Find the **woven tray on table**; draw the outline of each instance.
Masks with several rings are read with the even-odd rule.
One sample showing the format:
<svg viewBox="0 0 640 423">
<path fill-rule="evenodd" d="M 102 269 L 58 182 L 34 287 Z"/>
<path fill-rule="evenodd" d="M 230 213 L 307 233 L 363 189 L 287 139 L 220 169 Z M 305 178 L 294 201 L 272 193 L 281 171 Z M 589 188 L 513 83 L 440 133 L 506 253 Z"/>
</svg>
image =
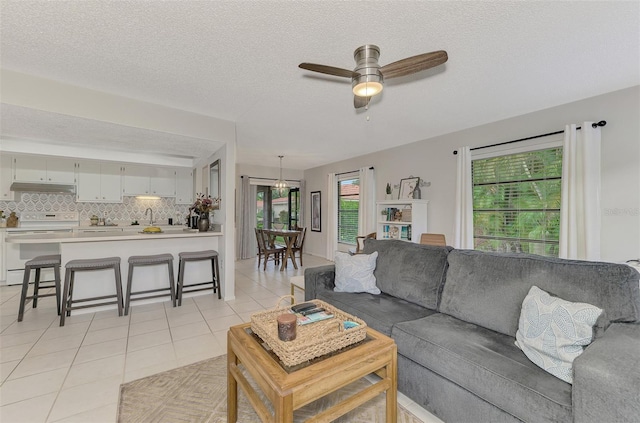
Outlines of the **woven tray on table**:
<svg viewBox="0 0 640 423">
<path fill-rule="evenodd" d="M 295 340 L 285 342 L 278 339 L 277 316 L 290 312 L 290 305 L 286 307 L 279 306 L 281 300 L 290 296 L 283 296 L 274 309 L 256 313 L 251 316 L 251 330 L 262 339 L 282 361 L 285 366 L 290 367 L 335 351 L 361 341 L 365 339 L 367 326 L 365 322 L 321 300 L 313 300 L 309 301 L 331 313 L 335 317 L 304 325 L 297 325 Z M 357 322 L 359 326 L 344 330 L 344 321 Z"/>
</svg>

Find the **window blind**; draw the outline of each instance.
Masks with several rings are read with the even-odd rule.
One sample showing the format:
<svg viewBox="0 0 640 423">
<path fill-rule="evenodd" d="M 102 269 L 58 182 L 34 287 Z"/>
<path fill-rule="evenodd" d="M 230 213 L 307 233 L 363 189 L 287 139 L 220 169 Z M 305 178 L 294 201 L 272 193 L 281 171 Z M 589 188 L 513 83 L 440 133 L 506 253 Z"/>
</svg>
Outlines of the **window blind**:
<svg viewBox="0 0 640 423">
<path fill-rule="evenodd" d="M 506 155 L 472 161 L 474 222 L 474 244 L 476 249 L 487 251 L 508 252 L 523 252 L 551 256 L 558 256 L 558 250 L 561 192 L 562 160 L 562 148 L 549 148 L 541 150 Z"/>
</svg>

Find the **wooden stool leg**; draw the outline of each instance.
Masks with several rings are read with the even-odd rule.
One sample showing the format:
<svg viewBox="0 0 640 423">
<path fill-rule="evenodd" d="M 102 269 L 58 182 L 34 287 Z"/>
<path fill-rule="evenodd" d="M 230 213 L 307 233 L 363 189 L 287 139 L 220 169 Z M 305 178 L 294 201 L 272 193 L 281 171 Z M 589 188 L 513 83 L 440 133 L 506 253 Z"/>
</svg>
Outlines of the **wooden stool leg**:
<svg viewBox="0 0 640 423">
<path fill-rule="evenodd" d="M 116 290 L 118 310 L 118 315 L 122 317 L 124 307 L 123 302 L 123 298 L 121 278 L 121 270 L 119 265 L 114 265 L 115 278 Z"/>
<path fill-rule="evenodd" d="M 64 326 L 65 321 L 65 317 L 67 316 L 69 304 L 68 303 L 69 298 L 68 297 L 70 289 L 71 281 L 73 277 L 73 270 L 67 269 L 65 273 L 65 279 L 63 296 L 62 301 L 62 308 L 60 316 L 60 326 Z"/>
<path fill-rule="evenodd" d="M 54 276 L 56 300 L 57 304 L 57 312 L 59 316 L 61 313 L 61 286 L 60 271 L 60 267 L 56 265 L 55 267 L 54 265 Z"/>
<path fill-rule="evenodd" d="M 72 298 L 73 296 L 74 283 L 75 279 L 75 270 L 71 270 L 71 275 L 69 287 L 69 293 L 67 298 L 68 304 L 66 315 L 68 317 L 70 316 L 72 304 L 73 302 Z"/>
<path fill-rule="evenodd" d="M 221 299 L 221 288 L 220 277 L 219 264 L 218 257 L 215 257 L 214 260 L 215 268 L 214 283 L 214 287 L 216 287 L 217 285 L 218 299 Z M 214 291 L 215 293 L 215 288 Z"/>
<path fill-rule="evenodd" d="M 182 301 L 183 288 L 184 278 L 184 270 L 185 264 L 184 260 L 181 259 L 179 262 L 178 282 L 177 287 L 177 305 L 181 307 Z"/>
<path fill-rule="evenodd" d="M 167 263 L 168 267 L 169 280 L 170 288 L 170 294 L 173 308 L 174 307 L 176 307 L 176 295 L 174 287 L 174 276 L 173 265 L 173 261 L 170 261 Z"/>
<path fill-rule="evenodd" d="M 32 307 L 37 309 L 37 303 L 39 292 L 40 287 L 39 286 L 41 272 L 41 268 L 37 267 L 35 270 L 34 291 L 33 299 L 33 303 Z"/>
<path fill-rule="evenodd" d="M 30 271 L 31 269 L 28 265 L 25 269 L 23 277 L 23 283 L 21 293 L 21 297 L 20 301 L 18 319 L 17 321 L 20 322 L 23 320 L 25 305 L 27 297 L 29 281 L 30 277 Z"/>
<path fill-rule="evenodd" d="M 133 264 L 129 264 L 127 283 L 127 289 L 125 301 L 124 316 L 128 315 L 130 305 L 131 297 L 132 284 L 133 272 L 135 265 Z"/>
</svg>

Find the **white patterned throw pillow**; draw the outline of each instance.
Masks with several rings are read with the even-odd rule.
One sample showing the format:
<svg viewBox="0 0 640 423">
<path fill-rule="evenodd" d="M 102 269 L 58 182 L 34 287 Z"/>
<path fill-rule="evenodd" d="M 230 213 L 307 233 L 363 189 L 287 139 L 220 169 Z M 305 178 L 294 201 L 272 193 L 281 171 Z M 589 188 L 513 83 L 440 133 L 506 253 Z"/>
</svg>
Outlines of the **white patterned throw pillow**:
<svg viewBox="0 0 640 423">
<path fill-rule="evenodd" d="M 590 304 L 570 302 L 553 296 L 533 285 L 523 301 L 515 343 L 533 363 L 553 375 L 567 382 L 572 384 L 572 363 L 593 340 L 593 327 L 603 310 Z"/>
<path fill-rule="evenodd" d="M 352 255 L 341 252 L 335 252 L 335 283 L 334 292 L 350 292 L 354 293 L 361 292 L 367 292 L 373 294 L 381 294 L 380 290 L 376 285 L 376 279 L 373 273 L 376 267 L 378 253 L 377 251 L 369 255 L 365 254 L 358 254 Z"/>
</svg>

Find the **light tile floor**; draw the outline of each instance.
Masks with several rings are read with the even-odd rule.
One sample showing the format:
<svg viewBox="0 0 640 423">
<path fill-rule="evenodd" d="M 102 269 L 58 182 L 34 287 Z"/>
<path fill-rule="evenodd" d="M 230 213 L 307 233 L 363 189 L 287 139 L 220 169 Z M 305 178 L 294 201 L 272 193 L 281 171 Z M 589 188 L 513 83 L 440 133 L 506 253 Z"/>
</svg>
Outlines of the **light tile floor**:
<svg viewBox="0 0 640 423">
<path fill-rule="evenodd" d="M 16 322 L 21 286 L 0 286 L 0 421 L 4 423 L 23 422 L 33 423 L 56 422 L 115 422 L 120 384 L 129 381 L 226 353 L 226 333 L 229 326 L 250 321 L 250 315 L 257 311 L 274 307 L 281 297 L 290 293 L 289 277 L 304 274 L 304 267 L 279 272 L 270 261 L 266 271 L 257 270 L 256 259 L 236 262 L 236 300 L 224 302 L 211 294 L 184 298 L 182 306 L 173 308 L 169 301 L 142 305 L 133 304 L 128 316 L 118 317 L 115 310 L 73 315 L 67 319 L 64 327 L 60 327 L 53 297 L 41 299 L 37 309 L 28 308 L 22 323 Z M 401 394 L 398 401 L 426 423 L 441 421 Z M 330 263 L 323 259 L 305 254 L 305 268 Z M 303 301 L 303 293 L 296 290 L 296 301 Z"/>
</svg>

